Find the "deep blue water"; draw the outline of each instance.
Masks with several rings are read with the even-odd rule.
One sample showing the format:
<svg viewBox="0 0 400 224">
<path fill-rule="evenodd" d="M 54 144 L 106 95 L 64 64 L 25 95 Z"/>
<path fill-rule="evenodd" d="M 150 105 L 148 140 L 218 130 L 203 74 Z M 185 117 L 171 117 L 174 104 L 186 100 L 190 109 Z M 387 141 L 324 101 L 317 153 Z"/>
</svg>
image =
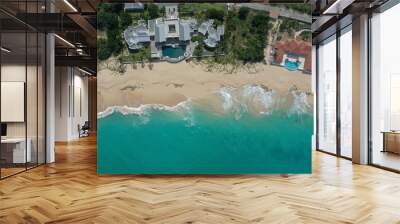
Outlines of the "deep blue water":
<svg viewBox="0 0 400 224">
<path fill-rule="evenodd" d="M 130 114 L 126 115 L 116 112 L 98 120 L 98 174 L 255 174 L 278 173 L 311 173 L 311 139 L 313 118 L 311 113 L 291 114 L 285 111 L 275 111 L 267 115 L 257 115 L 245 113 L 239 118 L 233 114 L 220 114 L 196 107 L 184 114 L 173 111 L 152 109 L 145 115 Z"/>
</svg>

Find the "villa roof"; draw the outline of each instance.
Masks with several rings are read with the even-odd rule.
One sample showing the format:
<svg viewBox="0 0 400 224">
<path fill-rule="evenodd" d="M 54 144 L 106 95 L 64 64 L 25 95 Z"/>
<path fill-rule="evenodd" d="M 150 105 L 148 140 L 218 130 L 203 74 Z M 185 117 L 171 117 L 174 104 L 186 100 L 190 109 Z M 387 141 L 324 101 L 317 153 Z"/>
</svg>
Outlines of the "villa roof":
<svg viewBox="0 0 400 224">
<path fill-rule="evenodd" d="M 220 40 L 220 37 L 217 32 L 214 28 L 210 29 L 209 30 L 207 39 L 204 40 L 204 42 L 207 46 L 212 48 L 216 47 L 216 46 Z"/>
<path fill-rule="evenodd" d="M 166 40 L 166 34 L 165 29 L 166 31 L 165 24 L 163 23 L 157 23 L 155 26 L 155 41 L 158 43 L 167 41 Z"/>
<path fill-rule="evenodd" d="M 191 39 L 191 34 L 190 36 L 191 30 L 191 28 L 189 23 L 187 22 L 182 22 L 182 20 L 179 24 L 179 40 L 183 41 L 187 41 Z"/>
<path fill-rule="evenodd" d="M 216 47 L 216 46 L 221 39 L 221 35 L 222 37 L 224 34 L 224 26 L 222 25 L 218 26 L 216 30 L 212 25 L 210 25 L 207 30 L 208 34 L 207 39 L 203 41 L 207 46 L 212 48 Z"/>
<path fill-rule="evenodd" d="M 144 24 L 140 24 L 140 25 L 134 27 L 130 26 L 124 31 L 124 38 L 128 45 L 130 49 L 139 49 L 144 46 L 141 44 L 145 42 L 150 42 L 150 36 L 148 31 L 145 25 Z"/>
<path fill-rule="evenodd" d="M 208 32 L 207 39 L 204 40 L 204 42 L 207 46 L 212 48 L 216 47 L 216 46 L 220 40 L 222 35 L 224 35 L 224 26 L 222 25 L 218 26 L 216 30 L 213 26 L 214 22 L 214 20 L 210 19 L 201 23 L 198 29 L 198 32 L 204 35 L 206 35 Z"/>
<path fill-rule="evenodd" d="M 190 27 L 191 30 L 189 31 L 193 32 L 198 29 L 197 22 L 197 20 L 193 18 L 189 19 L 180 19 L 180 22 L 187 23 L 189 23 Z"/>
<path fill-rule="evenodd" d="M 305 70 L 310 71 L 311 71 L 311 60 L 312 48 L 311 43 L 303 40 L 290 39 L 288 40 L 280 41 L 275 44 L 274 47 L 276 50 L 275 62 L 277 63 L 281 63 L 285 54 L 288 55 L 292 55 L 301 56 L 305 58 Z"/>
<path fill-rule="evenodd" d="M 209 31 L 210 27 L 212 27 L 212 26 L 214 22 L 215 21 L 211 19 L 209 20 L 208 20 L 202 23 L 201 24 L 198 30 L 198 31 L 204 35 Z"/>
<path fill-rule="evenodd" d="M 208 38 L 214 39 L 214 40 L 218 41 L 220 40 L 220 36 L 215 28 L 210 28 L 208 32 Z"/>
<path fill-rule="evenodd" d="M 167 38 L 179 38 L 180 36 L 180 30 L 179 32 L 180 27 L 179 20 L 159 20 L 157 19 L 155 27 L 155 34 L 154 32 L 156 42 L 165 42 Z M 189 28 L 189 33 L 190 31 L 190 26 Z"/>
</svg>

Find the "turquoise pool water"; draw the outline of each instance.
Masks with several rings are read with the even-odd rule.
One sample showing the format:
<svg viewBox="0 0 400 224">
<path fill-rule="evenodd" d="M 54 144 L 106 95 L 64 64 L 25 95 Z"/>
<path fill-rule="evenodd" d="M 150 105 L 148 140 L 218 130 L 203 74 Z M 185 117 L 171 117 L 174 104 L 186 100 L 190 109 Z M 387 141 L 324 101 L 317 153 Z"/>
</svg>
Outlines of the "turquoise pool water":
<svg viewBox="0 0 400 224">
<path fill-rule="evenodd" d="M 294 71 L 298 70 L 298 66 L 299 66 L 297 62 L 292 62 L 288 60 L 285 61 L 285 66 L 288 70 L 293 71 Z"/>
<path fill-rule="evenodd" d="M 186 49 L 182 46 L 175 47 L 167 46 L 162 48 L 162 52 L 163 56 L 168 56 L 170 58 L 179 58 L 180 56 L 184 56 L 185 50 Z"/>
</svg>

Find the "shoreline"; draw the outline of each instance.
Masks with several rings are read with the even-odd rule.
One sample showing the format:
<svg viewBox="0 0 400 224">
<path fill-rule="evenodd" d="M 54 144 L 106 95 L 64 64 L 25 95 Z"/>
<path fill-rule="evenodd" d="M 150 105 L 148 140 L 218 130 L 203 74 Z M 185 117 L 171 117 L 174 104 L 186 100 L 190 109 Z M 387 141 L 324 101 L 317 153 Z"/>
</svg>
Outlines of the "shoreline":
<svg viewBox="0 0 400 224">
<path fill-rule="evenodd" d="M 291 71 L 279 66 L 259 64 L 254 64 L 248 67 L 251 71 L 242 69 L 237 71 L 236 73 L 228 74 L 222 71 L 207 71 L 206 65 L 202 65 L 191 62 L 190 63 L 184 62 L 173 64 L 166 62 L 156 62 L 151 70 L 146 65 L 143 69 L 140 65 L 135 69 L 128 65 L 125 74 L 118 74 L 106 69 L 98 71 L 98 111 L 105 111 L 108 107 L 118 106 L 137 107 L 141 105 L 152 104 L 156 104 L 168 106 L 172 106 L 189 99 L 198 99 L 205 98 L 226 86 L 238 88 L 247 85 L 258 85 L 262 87 L 275 92 L 279 95 L 284 95 L 290 92 L 289 90 L 295 86 L 299 91 L 309 93 L 311 92 L 311 75 L 305 74 L 300 71 Z M 312 104 L 312 96 L 308 96 L 310 104 Z"/>
</svg>

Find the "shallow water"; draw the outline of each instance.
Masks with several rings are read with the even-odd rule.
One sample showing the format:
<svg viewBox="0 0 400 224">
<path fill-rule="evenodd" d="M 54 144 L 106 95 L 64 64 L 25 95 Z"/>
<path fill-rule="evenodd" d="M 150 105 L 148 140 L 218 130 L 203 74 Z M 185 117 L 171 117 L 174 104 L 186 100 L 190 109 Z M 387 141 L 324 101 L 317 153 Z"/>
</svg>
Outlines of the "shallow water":
<svg viewBox="0 0 400 224">
<path fill-rule="evenodd" d="M 283 108 L 278 107 L 270 93 L 255 89 L 245 89 L 238 92 L 233 89 L 224 89 L 219 93 L 215 93 L 220 96 L 223 113 L 212 110 L 207 106 L 189 101 L 173 107 L 168 107 L 160 105 L 150 105 L 128 110 L 114 110 L 99 118 L 98 123 L 98 173 L 103 174 L 252 174 L 275 173 L 311 173 L 311 139 L 313 118 L 309 107 L 300 95 L 294 95 L 290 106 Z M 257 103 L 261 105 L 250 108 Z"/>
</svg>

